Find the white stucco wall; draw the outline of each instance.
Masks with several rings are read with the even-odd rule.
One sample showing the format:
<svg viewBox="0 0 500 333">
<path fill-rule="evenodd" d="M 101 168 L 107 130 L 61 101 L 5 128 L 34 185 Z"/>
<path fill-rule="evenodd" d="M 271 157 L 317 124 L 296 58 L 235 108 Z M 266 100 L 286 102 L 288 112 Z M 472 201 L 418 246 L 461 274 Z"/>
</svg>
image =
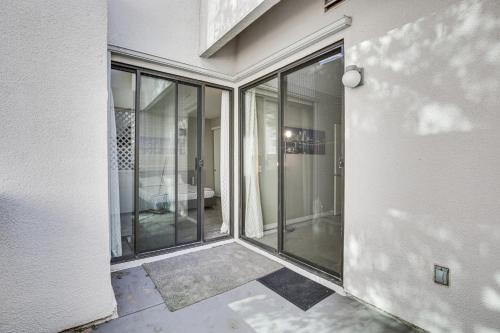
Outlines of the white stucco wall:
<svg viewBox="0 0 500 333">
<path fill-rule="evenodd" d="M 202 5 L 206 4 L 207 23 L 205 28 L 206 34 L 206 41 L 207 45 L 211 45 L 225 34 L 253 10 L 266 0 L 254 0 L 240 1 L 240 2 L 232 0 L 212 0 L 214 1 L 201 0 Z"/>
<path fill-rule="evenodd" d="M 199 0 L 200 4 L 199 14 L 200 22 L 200 34 L 199 38 L 200 46 L 200 53 L 204 56 L 208 56 L 207 51 L 211 55 L 223 46 L 278 2 L 280 0 L 247 0 L 243 1 L 233 0 Z"/>
<path fill-rule="evenodd" d="M 115 307 L 110 281 L 108 215 L 107 211 L 106 112 L 107 103 L 106 2 L 98 0 L 78 1 L 57 0 L 45 1 L 3 0 L 0 9 L 0 104 L 2 119 L 0 127 L 0 332 L 55 332 L 86 323 L 111 315 Z"/>
<path fill-rule="evenodd" d="M 346 15 L 353 17 L 352 26 L 311 46 L 276 64 L 235 84 L 218 80 L 218 83 L 238 86 L 344 38 L 346 65 L 356 64 L 365 68 L 365 86 L 345 92 L 346 127 L 345 186 L 345 289 L 355 296 L 382 309 L 433 332 L 500 332 L 500 231 L 498 198 L 500 194 L 499 148 L 500 134 L 499 100 L 500 54 L 500 2 L 493 0 L 400 1 L 347 0 L 325 14 L 322 0 L 283 0 L 241 33 L 236 39 L 210 59 L 199 59 L 194 27 L 197 21 L 189 10 L 199 11 L 198 2 L 149 2 L 147 6 L 132 0 L 110 0 L 110 43 L 142 52 L 231 75 L 244 71 L 252 65 Z M 451 286 L 447 288 L 434 284 L 431 277 L 434 262 L 451 268 Z M 146 64 L 134 59 L 133 63 L 181 75 L 190 75 L 155 64 Z M 235 168 L 235 194 L 239 192 L 237 168 Z M 196 73 L 197 79 L 207 79 Z"/>
<path fill-rule="evenodd" d="M 234 43 L 231 42 L 209 59 L 199 58 L 200 22 L 200 0 L 150 0 L 146 1 L 126 0 L 108 0 L 109 12 L 109 21 L 108 36 L 110 45 L 128 49 L 151 55 L 195 67 L 207 69 L 222 74 L 231 74 L 234 70 Z"/>
<path fill-rule="evenodd" d="M 398 1 L 349 0 L 324 14 L 321 1 L 286 0 L 280 3 L 238 36 L 236 71 L 240 71 L 345 15 L 353 16 L 353 26 L 275 65 L 281 66 L 343 38 L 345 45 L 346 65 L 356 64 L 365 68 L 365 86 L 345 92 L 346 129 L 345 184 L 345 262 L 344 286 L 347 291 L 363 300 L 432 332 L 500 332 L 500 212 L 500 176 L 498 144 L 500 140 L 499 92 L 500 62 L 500 2 L 494 0 Z M 433 266 L 436 262 L 451 269 L 451 287 L 441 287 L 433 283 Z M 259 77 L 266 70 L 245 80 Z"/>
</svg>

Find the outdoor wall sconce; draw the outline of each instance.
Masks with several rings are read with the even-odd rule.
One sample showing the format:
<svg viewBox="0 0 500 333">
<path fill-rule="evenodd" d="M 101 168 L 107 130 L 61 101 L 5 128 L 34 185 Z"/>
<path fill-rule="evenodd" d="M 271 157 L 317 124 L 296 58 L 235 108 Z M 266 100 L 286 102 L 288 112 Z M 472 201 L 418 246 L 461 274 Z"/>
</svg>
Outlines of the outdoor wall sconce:
<svg viewBox="0 0 500 333">
<path fill-rule="evenodd" d="M 342 82 L 344 86 L 350 88 L 354 88 L 363 85 L 363 68 L 357 67 L 356 65 L 346 66 L 345 72 L 342 78 Z"/>
</svg>

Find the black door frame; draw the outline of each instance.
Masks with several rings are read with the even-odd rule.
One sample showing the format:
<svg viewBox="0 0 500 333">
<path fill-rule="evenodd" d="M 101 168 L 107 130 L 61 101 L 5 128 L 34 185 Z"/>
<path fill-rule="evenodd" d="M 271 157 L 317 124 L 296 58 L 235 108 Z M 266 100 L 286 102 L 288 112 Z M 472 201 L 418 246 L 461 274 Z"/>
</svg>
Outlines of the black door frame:
<svg viewBox="0 0 500 333">
<path fill-rule="evenodd" d="M 133 228 L 134 248 L 133 255 L 120 257 L 111 259 L 112 263 L 122 262 L 168 253 L 182 249 L 199 246 L 210 243 L 232 238 L 234 237 L 234 223 L 233 218 L 234 212 L 233 201 L 234 177 L 232 164 L 230 167 L 230 223 L 229 234 L 209 239 L 205 239 L 204 230 L 204 197 L 203 192 L 205 181 L 202 170 L 198 163 L 196 164 L 198 197 L 197 218 L 197 240 L 187 243 L 177 244 L 177 226 L 175 229 L 175 245 L 170 247 L 139 252 L 137 250 L 137 236 L 138 211 L 137 203 L 139 199 L 139 131 L 140 90 L 142 75 L 168 80 L 175 84 L 175 116 L 176 120 L 175 135 L 175 190 L 177 194 L 178 178 L 178 141 L 178 85 L 180 84 L 198 87 L 197 142 L 198 149 L 197 154 L 197 161 L 204 157 L 204 143 L 203 141 L 205 129 L 205 89 L 208 87 L 223 90 L 229 92 L 230 105 L 229 116 L 229 150 L 230 156 L 233 156 L 234 148 L 234 127 L 233 123 L 234 105 L 234 89 L 230 87 L 210 82 L 190 78 L 149 69 L 120 62 L 111 61 L 111 69 L 118 70 L 135 74 L 135 111 L 134 170 L 134 224 Z M 177 223 L 177 199 L 176 201 L 175 225 Z"/>
<path fill-rule="evenodd" d="M 283 76 L 336 54 L 342 54 L 342 64 L 344 61 L 344 52 L 343 39 L 333 44 L 309 55 L 292 63 L 282 67 L 239 87 L 239 127 L 238 131 L 239 147 L 239 184 L 240 188 L 239 193 L 239 237 L 243 240 L 287 261 L 294 263 L 312 272 L 317 273 L 327 278 L 340 285 L 343 283 L 344 243 L 344 204 L 345 200 L 342 200 L 341 229 L 341 272 L 339 273 L 329 270 L 316 264 L 287 252 L 283 248 L 283 234 L 285 225 L 284 220 L 284 203 L 283 199 L 284 183 L 284 142 L 283 138 L 284 96 L 283 92 L 286 88 Z M 279 134 L 277 139 L 278 155 L 278 198 L 277 227 L 278 245 L 276 249 L 244 235 L 245 224 L 243 211 L 245 209 L 243 200 L 244 196 L 243 157 L 243 130 L 245 125 L 244 108 L 244 92 L 250 89 L 275 78 L 277 78 L 278 83 L 277 88 L 278 100 L 278 129 Z M 345 149 L 345 118 L 344 95 L 342 93 L 341 136 L 342 140 L 341 151 L 343 156 Z M 342 195 L 345 191 L 344 185 L 342 186 Z"/>
</svg>

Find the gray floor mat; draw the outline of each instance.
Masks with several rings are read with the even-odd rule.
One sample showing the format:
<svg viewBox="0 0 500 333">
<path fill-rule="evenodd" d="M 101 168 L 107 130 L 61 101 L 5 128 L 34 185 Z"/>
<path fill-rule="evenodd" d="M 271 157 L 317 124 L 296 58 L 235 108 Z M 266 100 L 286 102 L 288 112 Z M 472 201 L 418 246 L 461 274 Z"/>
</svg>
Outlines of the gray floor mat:
<svg viewBox="0 0 500 333">
<path fill-rule="evenodd" d="M 271 273 L 281 268 L 281 265 L 236 243 L 232 243 L 205 250 L 199 251 L 150 263 L 143 265 L 165 301 L 169 310 L 174 311 L 224 292 Z"/>
</svg>

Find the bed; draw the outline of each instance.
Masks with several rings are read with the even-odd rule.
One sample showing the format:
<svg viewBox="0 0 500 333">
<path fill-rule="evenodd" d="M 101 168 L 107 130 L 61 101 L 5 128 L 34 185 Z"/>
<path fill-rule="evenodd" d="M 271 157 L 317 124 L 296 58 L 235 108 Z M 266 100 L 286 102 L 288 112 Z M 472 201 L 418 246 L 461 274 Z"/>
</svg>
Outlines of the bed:
<svg viewBox="0 0 500 333">
<path fill-rule="evenodd" d="M 162 210 L 175 211 L 175 188 L 174 184 L 171 184 L 159 186 L 153 179 L 141 178 L 141 182 L 139 190 L 139 195 L 141 211 L 144 210 Z M 186 184 L 179 184 L 177 189 L 178 195 L 178 208 L 191 210 L 197 208 L 197 189 L 196 185 Z M 214 206 L 216 202 L 215 197 L 215 191 L 209 187 L 204 187 L 204 205 L 206 208 L 210 208 Z"/>
<path fill-rule="evenodd" d="M 195 185 L 188 185 L 187 193 L 182 193 L 185 191 L 181 191 L 181 187 L 179 187 L 179 199 L 181 202 L 187 199 L 188 203 L 188 209 L 197 209 L 197 190 Z M 204 187 L 204 207 L 209 208 L 213 207 L 215 204 L 215 191 L 209 187 Z"/>
</svg>

